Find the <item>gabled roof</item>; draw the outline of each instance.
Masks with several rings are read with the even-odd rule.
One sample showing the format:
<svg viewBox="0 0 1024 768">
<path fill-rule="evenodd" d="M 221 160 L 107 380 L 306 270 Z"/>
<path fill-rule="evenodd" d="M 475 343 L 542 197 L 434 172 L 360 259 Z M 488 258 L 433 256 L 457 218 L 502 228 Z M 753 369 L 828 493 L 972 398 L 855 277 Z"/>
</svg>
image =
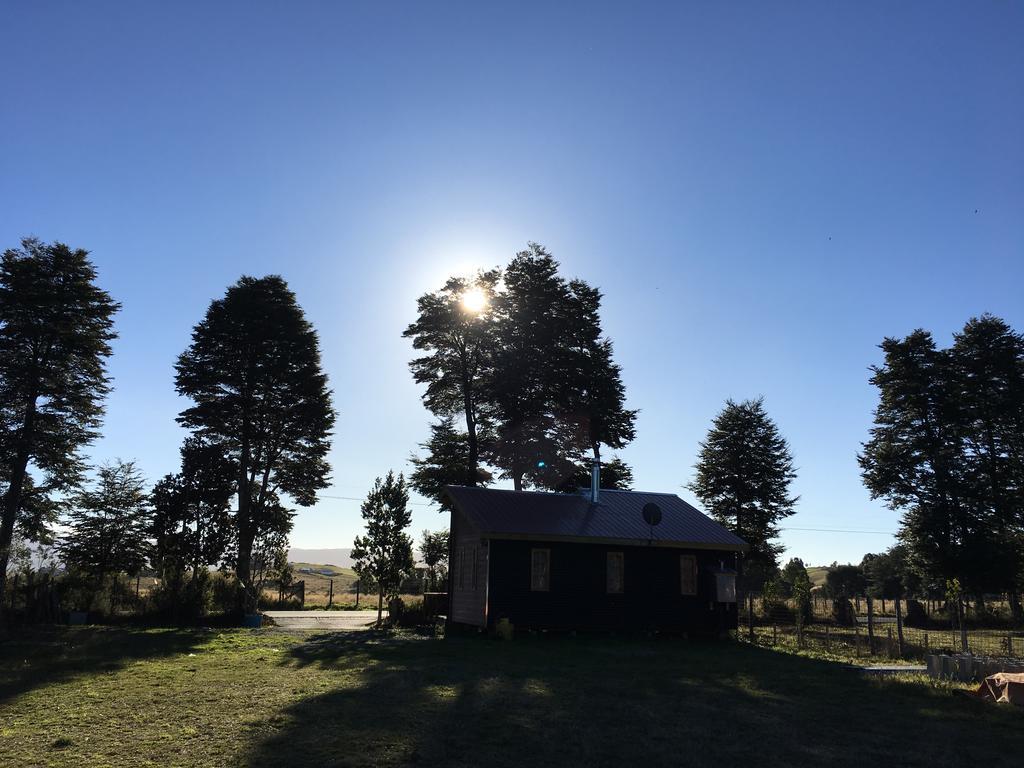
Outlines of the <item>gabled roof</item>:
<svg viewBox="0 0 1024 768">
<path fill-rule="evenodd" d="M 749 549 L 745 542 L 674 494 L 601 490 L 598 504 L 592 504 L 588 495 L 503 490 L 461 486 L 446 486 L 445 491 L 456 507 L 482 535 L 491 538 L 584 541 L 741 551 Z M 663 514 L 659 525 L 649 527 L 642 515 L 643 507 L 649 503 L 657 504 Z"/>
</svg>

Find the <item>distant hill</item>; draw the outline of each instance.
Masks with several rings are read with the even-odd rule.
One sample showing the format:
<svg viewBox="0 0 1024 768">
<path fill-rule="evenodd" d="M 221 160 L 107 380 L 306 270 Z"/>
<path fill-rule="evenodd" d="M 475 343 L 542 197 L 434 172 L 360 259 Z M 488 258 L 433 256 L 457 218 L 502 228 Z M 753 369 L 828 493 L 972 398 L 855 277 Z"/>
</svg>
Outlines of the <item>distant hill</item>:
<svg viewBox="0 0 1024 768">
<path fill-rule="evenodd" d="M 351 548 L 323 549 L 308 549 L 295 548 L 289 549 L 288 558 L 290 563 L 310 563 L 332 565 L 347 569 L 352 567 Z"/>
<path fill-rule="evenodd" d="M 822 586 L 825 584 L 829 568 L 826 566 L 809 566 L 807 568 L 808 576 L 813 586 Z"/>
</svg>

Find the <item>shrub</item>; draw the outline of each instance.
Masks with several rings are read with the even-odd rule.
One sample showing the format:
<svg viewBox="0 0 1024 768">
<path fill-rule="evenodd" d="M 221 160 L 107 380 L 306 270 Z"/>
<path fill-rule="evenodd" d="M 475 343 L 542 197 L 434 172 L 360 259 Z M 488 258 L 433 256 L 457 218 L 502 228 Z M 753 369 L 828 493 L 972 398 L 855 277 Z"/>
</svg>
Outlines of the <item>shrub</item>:
<svg viewBox="0 0 1024 768">
<path fill-rule="evenodd" d="M 832 618 L 835 623 L 840 626 L 852 626 L 856 624 L 856 617 L 853 605 L 849 599 L 843 598 L 835 598 L 832 603 Z"/>
<path fill-rule="evenodd" d="M 918 628 L 927 628 L 930 622 L 926 611 L 923 605 L 919 600 L 909 599 L 906 601 L 907 607 L 904 619 L 904 624 L 909 627 Z"/>
</svg>

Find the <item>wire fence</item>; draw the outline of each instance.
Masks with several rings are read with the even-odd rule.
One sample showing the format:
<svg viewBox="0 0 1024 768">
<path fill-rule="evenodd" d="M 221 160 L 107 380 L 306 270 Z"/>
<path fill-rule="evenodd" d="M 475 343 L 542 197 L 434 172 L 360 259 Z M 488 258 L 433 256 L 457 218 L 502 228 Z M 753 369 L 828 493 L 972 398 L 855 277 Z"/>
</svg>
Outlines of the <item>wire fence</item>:
<svg viewBox="0 0 1024 768">
<path fill-rule="evenodd" d="M 852 612 L 837 611 L 845 620 L 837 621 L 832 599 L 815 598 L 800 619 L 793 601 L 777 601 L 767 607 L 759 596 L 748 598 L 740 615 L 739 635 L 741 639 L 761 645 L 791 650 L 810 650 L 853 660 L 898 660 L 923 661 L 929 653 L 969 653 L 977 656 L 1024 659 L 1024 631 L 998 619 L 1000 614 L 986 607 L 960 622 L 947 617 L 947 610 L 936 601 L 926 609 L 922 619 L 920 609 L 915 611 L 915 626 L 909 626 L 903 618 L 908 614 L 907 600 L 897 606 L 894 600 L 887 600 L 884 609 L 878 601 L 862 597 L 850 600 Z"/>
</svg>

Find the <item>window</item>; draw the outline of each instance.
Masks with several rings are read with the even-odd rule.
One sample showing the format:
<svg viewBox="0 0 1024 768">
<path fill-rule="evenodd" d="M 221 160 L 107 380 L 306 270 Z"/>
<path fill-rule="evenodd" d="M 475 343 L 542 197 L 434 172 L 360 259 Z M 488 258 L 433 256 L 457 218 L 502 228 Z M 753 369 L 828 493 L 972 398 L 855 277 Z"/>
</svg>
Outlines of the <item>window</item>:
<svg viewBox="0 0 1024 768">
<path fill-rule="evenodd" d="M 697 595 L 697 566 L 696 557 L 692 555 L 680 555 L 680 587 L 682 595 Z"/>
<path fill-rule="evenodd" d="M 624 553 L 620 552 L 608 552 L 606 558 L 606 591 L 610 594 L 621 594 L 624 590 Z"/>
<path fill-rule="evenodd" d="M 550 587 L 550 549 L 543 549 L 535 548 L 531 550 L 531 591 L 549 591 Z"/>
</svg>

